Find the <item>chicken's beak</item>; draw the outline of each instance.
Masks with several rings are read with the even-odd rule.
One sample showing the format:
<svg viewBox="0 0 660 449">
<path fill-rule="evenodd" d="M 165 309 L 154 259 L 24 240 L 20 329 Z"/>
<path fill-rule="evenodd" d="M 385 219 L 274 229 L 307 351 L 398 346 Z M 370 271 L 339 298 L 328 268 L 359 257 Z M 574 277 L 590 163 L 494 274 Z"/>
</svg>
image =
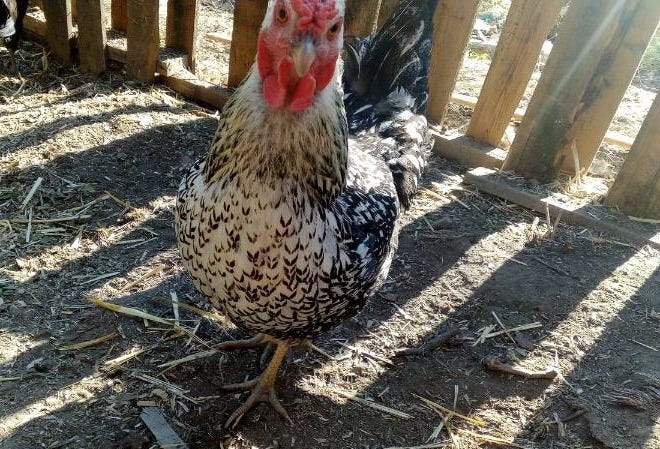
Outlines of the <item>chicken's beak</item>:
<svg viewBox="0 0 660 449">
<path fill-rule="evenodd" d="M 314 43 L 311 37 L 306 37 L 293 51 L 292 57 L 297 75 L 301 78 L 307 75 L 316 57 L 316 53 Z"/>
</svg>

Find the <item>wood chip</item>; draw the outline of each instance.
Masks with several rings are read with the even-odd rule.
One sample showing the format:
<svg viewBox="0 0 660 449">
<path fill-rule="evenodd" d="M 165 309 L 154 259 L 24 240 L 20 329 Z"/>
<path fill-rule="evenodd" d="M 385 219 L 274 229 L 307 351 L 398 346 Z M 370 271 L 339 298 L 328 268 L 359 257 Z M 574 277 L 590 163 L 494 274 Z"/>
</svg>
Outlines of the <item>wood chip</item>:
<svg viewBox="0 0 660 449">
<path fill-rule="evenodd" d="M 140 416 L 141 419 L 153 434 L 161 448 L 176 449 L 188 449 L 187 445 L 172 428 L 166 420 L 159 408 L 155 407 L 144 407 Z"/>
</svg>

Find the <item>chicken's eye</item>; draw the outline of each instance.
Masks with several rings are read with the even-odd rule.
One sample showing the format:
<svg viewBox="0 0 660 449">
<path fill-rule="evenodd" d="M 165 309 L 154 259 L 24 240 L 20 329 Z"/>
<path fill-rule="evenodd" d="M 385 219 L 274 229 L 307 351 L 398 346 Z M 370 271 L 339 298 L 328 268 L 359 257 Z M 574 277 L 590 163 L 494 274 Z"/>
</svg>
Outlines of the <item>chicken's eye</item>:
<svg viewBox="0 0 660 449">
<path fill-rule="evenodd" d="M 329 29 L 327 34 L 329 39 L 333 39 L 338 33 L 341 27 L 341 22 L 337 22 Z"/>
<path fill-rule="evenodd" d="M 288 19 L 288 15 L 287 11 L 284 6 L 281 6 L 277 9 L 276 13 L 276 17 L 277 21 L 279 24 L 283 24 L 287 23 Z"/>
</svg>

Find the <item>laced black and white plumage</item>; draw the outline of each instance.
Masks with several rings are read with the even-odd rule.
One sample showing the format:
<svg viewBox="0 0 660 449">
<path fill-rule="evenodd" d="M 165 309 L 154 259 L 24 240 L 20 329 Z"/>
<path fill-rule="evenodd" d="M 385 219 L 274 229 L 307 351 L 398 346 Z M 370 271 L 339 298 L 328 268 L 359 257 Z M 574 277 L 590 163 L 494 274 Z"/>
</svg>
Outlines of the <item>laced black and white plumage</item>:
<svg viewBox="0 0 660 449">
<path fill-rule="evenodd" d="M 370 55 L 388 43 L 405 37 L 406 46 L 393 48 L 387 55 L 393 64 L 401 64 L 401 70 L 376 71 L 368 75 L 389 86 L 378 99 L 374 90 L 352 90 L 356 84 L 371 84 L 365 77 L 367 58 L 347 62 L 343 85 L 340 68 L 326 87 L 314 91 L 313 102 L 301 111 L 272 107 L 278 100 L 273 96 L 280 87 L 262 81 L 260 70 L 253 68 L 247 78 L 228 101 L 220 115 L 217 133 L 205 158 L 194 165 L 180 185 L 176 211 L 176 234 L 183 262 L 197 289 L 239 326 L 257 334 L 252 340 L 221 343 L 217 349 L 240 349 L 269 342 L 278 348 L 260 378 L 226 387 L 231 390 L 251 389 L 250 398 L 229 417 L 226 426 L 235 425 L 255 403 L 267 401 L 290 422 L 274 391 L 275 376 L 290 345 L 303 343 L 355 315 L 385 280 L 397 247 L 400 213 L 410 205 L 432 144 L 424 116 L 418 114 L 426 103 L 422 68 L 412 78 L 411 67 L 428 67 L 420 59 L 425 53 L 409 52 L 408 44 L 413 46 L 426 35 L 427 19 L 415 11 L 407 20 L 422 21 L 400 29 L 401 17 L 391 18 L 385 28 L 398 36 L 379 35 L 361 44 L 361 54 Z M 291 0 L 272 0 L 263 27 L 275 21 L 275 7 L 279 8 L 278 20 L 284 20 Z M 431 0 L 403 0 L 404 6 L 425 5 Z M 360 72 L 358 83 L 351 83 L 350 72 Z M 343 14 L 344 0 L 336 0 L 337 7 Z M 304 65 L 304 58 L 297 60 L 296 71 Z M 318 7 L 334 3 L 319 0 Z M 312 1 L 297 4 L 301 10 Z M 335 45 L 335 52 L 341 48 L 341 38 Z M 309 47 L 298 47 L 296 51 L 307 52 Z"/>
<path fill-rule="evenodd" d="M 341 90 L 339 69 L 331 86 L 318 94 L 313 105 L 301 114 L 270 110 L 261 96 L 261 81 L 255 69 L 222 110 L 215 139 L 206 158 L 195 165 L 181 184 L 177 208 L 177 228 L 178 242 L 185 264 L 197 288 L 238 325 L 249 330 L 282 339 L 311 338 L 354 315 L 386 277 L 397 245 L 398 219 L 402 210 L 409 206 L 432 143 L 422 111 L 426 101 L 425 76 L 429 56 L 418 41 L 426 39 L 431 24 L 422 13 L 429 10 L 428 0 L 404 1 L 378 35 L 359 44 L 362 58 L 346 61 L 343 82 L 346 94 Z M 385 46 L 397 42 L 384 56 L 391 59 L 370 75 L 372 84 L 387 83 L 392 89 L 379 91 L 353 89 L 368 76 L 364 66 Z M 370 118 L 354 125 L 366 110 L 359 103 L 374 100 Z M 360 74 L 356 83 L 346 79 L 357 69 Z M 414 14 L 401 17 L 401 9 L 411 7 Z M 398 63 L 401 70 L 388 70 Z"/>
</svg>

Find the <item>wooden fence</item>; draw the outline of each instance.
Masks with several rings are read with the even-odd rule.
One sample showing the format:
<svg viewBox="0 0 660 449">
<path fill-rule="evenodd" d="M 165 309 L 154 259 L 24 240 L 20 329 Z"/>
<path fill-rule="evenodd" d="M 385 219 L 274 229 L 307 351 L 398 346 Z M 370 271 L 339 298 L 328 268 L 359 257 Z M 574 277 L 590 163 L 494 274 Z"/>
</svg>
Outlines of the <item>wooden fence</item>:
<svg viewBox="0 0 660 449">
<path fill-rule="evenodd" d="M 451 138 L 437 137 L 436 152 L 469 165 L 510 170 L 542 182 L 554 181 L 561 170 L 572 173 L 588 170 L 603 140 L 622 142 L 615 136 L 607 136 L 607 130 L 660 20 L 660 0 L 575 0 L 571 2 L 535 92 L 525 112 L 516 109 L 530 80 L 546 37 L 564 5 L 564 0 L 513 0 L 487 76 L 465 134 Z M 108 59 L 123 64 L 129 77 L 146 82 L 158 79 L 184 95 L 221 108 L 231 91 L 243 78 L 254 60 L 256 39 L 266 6 L 267 0 L 235 0 L 235 4 L 228 87 L 214 86 L 195 77 L 195 50 L 198 31 L 199 0 L 168 0 L 165 48 L 160 47 L 158 0 L 112 0 L 109 29 L 102 0 L 41 0 L 45 21 L 29 16 L 25 25 L 32 38 L 47 42 L 56 58 L 69 65 L 78 58 L 81 68 L 90 73 L 103 73 Z M 443 0 L 435 15 L 435 30 L 430 79 L 429 118 L 442 124 L 450 101 L 467 102 L 453 94 L 457 77 L 472 31 L 480 0 Z M 607 203 L 633 215 L 660 218 L 660 95 L 653 106 L 607 198 Z M 348 34 L 365 35 L 374 31 L 396 4 L 396 0 L 347 0 L 346 30 Z M 509 124 L 514 118 L 520 120 L 520 126 L 508 152 L 498 148 Z M 109 42 L 106 33 L 121 34 L 124 43 Z"/>
</svg>

